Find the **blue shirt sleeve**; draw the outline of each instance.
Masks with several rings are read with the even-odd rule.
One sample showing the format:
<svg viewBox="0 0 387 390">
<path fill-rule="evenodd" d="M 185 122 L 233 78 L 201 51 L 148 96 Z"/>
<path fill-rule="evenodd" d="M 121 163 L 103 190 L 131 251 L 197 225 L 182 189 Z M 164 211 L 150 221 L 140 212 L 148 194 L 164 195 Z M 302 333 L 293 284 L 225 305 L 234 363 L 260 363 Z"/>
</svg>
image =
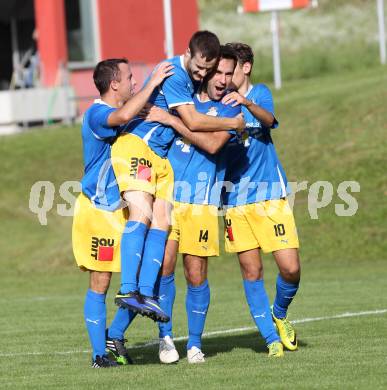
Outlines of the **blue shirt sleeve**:
<svg viewBox="0 0 387 390">
<path fill-rule="evenodd" d="M 272 128 L 277 128 L 278 126 L 278 122 L 274 115 L 274 104 L 272 94 L 270 90 L 266 85 L 262 84 L 255 85 L 252 91 L 253 95 L 252 96 L 253 99 L 257 105 L 273 114 L 274 118 L 274 122 Z"/>
<path fill-rule="evenodd" d="M 117 136 L 119 132 L 120 127 L 110 127 L 107 122 L 109 115 L 117 109 L 103 104 L 98 104 L 90 111 L 87 119 L 89 127 L 93 134 L 97 139 L 103 139 Z"/>
<path fill-rule="evenodd" d="M 194 104 L 193 99 L 194 89 L 192 83 L 184 71 L 177 68 L 175 68 L 175 74 L 167 78 L 163 83 L 161 88 L 169 108 L 177 107 L 177 106 L 185 104 Z"/>
<path fill-rule="evenodd" d="M 226 117 L 231 118 L 236 116 L 241 113 L 241 107 L 242 106 L 238 105 L 234 107 L 233 108 L 231 104 L 227 105 L 220 103 L 221 105 L 221 109 L 219 113 L 219 117 Z M 229 134 L 233 136 L 237 134 L 236 130 L 231 130 L 230 129 Z"/>
</svg>

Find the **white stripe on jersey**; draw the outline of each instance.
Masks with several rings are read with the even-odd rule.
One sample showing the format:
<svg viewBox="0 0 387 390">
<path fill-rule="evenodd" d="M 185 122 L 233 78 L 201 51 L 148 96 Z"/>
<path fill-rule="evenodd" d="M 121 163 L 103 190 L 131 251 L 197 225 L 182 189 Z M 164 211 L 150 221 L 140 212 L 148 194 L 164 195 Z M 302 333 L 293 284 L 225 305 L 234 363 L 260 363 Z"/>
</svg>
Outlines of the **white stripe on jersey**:
<svg viewBox="0 0 387 390">
<path fill-rule="evenodd" d="M 99 171 L 99 173 L 96 188 L 96 193 L 91 198 L 92 203 L 94 204 L 94 203 L 97 198 L 100 199 L 104 199 L 106 202 L 106 177 L 109 172 L 109 170 L 111 166 L 111 160 L 109 159 L 104 162 Z M 110 149 L 111 151 L 111 145 L 109 145 Z"/>
<path fill-rule="evenodd" d="M 145 142 L 148 146 L 148 143 L 151 137 L 154 132 L 160 125 L 160 124 L 155 126 L 148 132 L 147 132 L 143 138 L 144 144 Z"/>
<path fill-rule="evenodd" d="M 190 102 L 185 101 L 187 102 L 182 102 L 174 103 L 167 106 L 170 108 L 176 107 L 178 106 L 188 104 L 192 104 L 193 106 L 194 102 L 190 101 Z"/>
<path fill-rule="evenodd" d="M 286 195 L 286 189 L 283 178 L 280 171 L 278 164 L 277 165 L 277 169 L 280 181 L 282 194 L 281 198 L 282 197 L 286 197 L 287 193 Z"/>
<path fill-rule="evenodd" d="M 96 139 L 101 141 L 105 139 L 99 136 L 91 130 L 91 127 L 90 130 L 93 135 Z"/>
<path fill-rule="evenodd" d="M 208 182 L 205 195 L 203 202 L 203 204 L 204 204 L 208 205 L 209 203 L 209 196 L 210 188 L 211 178 L 211 174 L 208 179 Z M 216 184 L 216 181 L 215 182 Z"/>
</svg>

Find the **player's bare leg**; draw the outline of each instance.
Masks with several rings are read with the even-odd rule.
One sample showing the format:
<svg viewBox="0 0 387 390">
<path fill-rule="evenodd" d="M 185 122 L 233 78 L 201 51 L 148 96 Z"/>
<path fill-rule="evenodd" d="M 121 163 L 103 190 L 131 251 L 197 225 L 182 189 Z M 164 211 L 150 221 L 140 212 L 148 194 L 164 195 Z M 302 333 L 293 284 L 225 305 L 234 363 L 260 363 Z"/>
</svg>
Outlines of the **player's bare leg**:
<svg viewBox="0 0 387 390">
<path fill-rule="evenodd" d="M 290 283 L 299 283 L 300 279 L 301 270 L 299 257 L 298 250 L 294 248 L 284 249 L 272 252 L 278 267 L 281 275 L 283 279 Z"/>
<path fill-rule="evenodd" d="M 162 266 L 161 273 L 162 276 L 168 276 L 175 272 L 176 265 L 177 261 L 178 242 L 174 240 L 168 240 L 165 249 L 163 264 Z"/>
<path fill-rule="evenodd" d="M 148 226 L 152 217 L 153 200 L 153 196 L 151 194 L 141 191 L 128 191 L 124 193 L 123 197 L 129 210 L 129 221 L 135 221 L 140 222 Z"/>
<path fill-rule="evenodd" d="M 191 284 L 192 286 L 197 287 L 204 283 L 207 279 L 208 261 L 207 257 L 202 257 L 186 254 L 184 254 L 183 258 L 184 272 L 187 283 Z"/>
<path fill-rule="evenodd" d="M 89 271 L 90 276 L 89 279 L 89 288 L 93 291 L 100 294 L 105 294 L 107 291 L 109 287 L 111 279 L 112 274 L 113 273 L 109 272 Z"/>
<path fill-rule="evenodd" d="M 156 198 L 153 203 L 153 208 L 151 228 L 159 229 L 161 230 L 168 231 L 171 224 L 171 216 L 172 204 L 164 199 Z"/>
<path fill-rule="evenodd" d="M 258 280 L 263 278 L 263 267 L 259 249 L 254 249 L 238 253 L 238 257 L 241 271 L 243 279 L 253 281 Z"/>
<path fill-rule="evenodd" d="M 276 287 L 277 291 L 273 307 L 273 318 L 277 326 L 282 342 L 287 349 L 292 350 L 296 350 L 298 346 L 296 333 L 295 330 L 287 318 L 287 311 L 289 306 L 297 292 L 299 286 L 300 276 L 300 262 L 298 253 L 298 249 L 293 248 L 283 249 L 272 252 L 279 269 L 279 274 L 277 278 Z"/>
</svg>

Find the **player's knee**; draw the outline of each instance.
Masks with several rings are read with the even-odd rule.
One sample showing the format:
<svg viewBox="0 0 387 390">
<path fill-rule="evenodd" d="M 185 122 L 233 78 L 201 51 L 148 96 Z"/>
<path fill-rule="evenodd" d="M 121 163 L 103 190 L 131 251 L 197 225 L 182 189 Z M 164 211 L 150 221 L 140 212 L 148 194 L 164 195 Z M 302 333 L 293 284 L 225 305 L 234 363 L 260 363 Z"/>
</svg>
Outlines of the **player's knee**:
<svg viewBox="0 0 387 390">
<path fill-rule="evenodd" d="M 171 225 L 171 218 L 170 220 L 171 209 L 172 205 L 168 202 L 162 199 L 157 198 L 154 202 L 153 206 L 152 227 L 152 228 L 156 228 L 162 230 L 168 230 L 170 225 Z"/>
<path fill-rule="evenodd" d="M 299 265 L 295 264 L 296 265 L 291 265 L 284 267 L 280 270 L 281 275 L 284 280 L 290 283 L 298 283 L 300 279 L 300 269 Z"/>
<path fill-rule="evenodd" d="M 187 283 L 195 287 L 199 286 L 204 283 L 204 282 L 207 278 L 207 275 L 203 272 L 199 272 L 195 270 L 185 270 L 185 275 Z"/>
<path fill-rule="evenodd" d="M 245 265 L 241 267 L 242 271 L 243 279 L 252 281 L 260 279 L 264 278 L 263 277 L 263 266 L 261 265 Z"/>
<path fill-rule="evenodd" d="M 129 220 L 142 222 L 147 225 L 152 218 L 153 198 L 151 194 L 145 192 L 139 191 L 126 191 L 123 196 L 124 199 L 129 209 Z"/>
<path fill-rule="evenodd" d="M 111 278 L 111 273 L 109 272 L 104 272 L 92 271 L 90 277 L 90 289 L 95 292 L 99 293 L 104 294 L 106 293 L 109 287 Z"/>
</svg>

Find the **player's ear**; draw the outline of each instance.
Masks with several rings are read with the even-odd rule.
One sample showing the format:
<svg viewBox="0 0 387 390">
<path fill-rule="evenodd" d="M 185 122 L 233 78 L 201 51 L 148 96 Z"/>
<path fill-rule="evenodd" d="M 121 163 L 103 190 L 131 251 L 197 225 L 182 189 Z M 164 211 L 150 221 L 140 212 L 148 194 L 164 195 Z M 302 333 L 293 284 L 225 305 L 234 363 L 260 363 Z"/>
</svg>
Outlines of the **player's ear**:
<svg viewBox="0 0 387 390">
<path fill-rule="evenodd" d="M 247 62 L 245 62 L 242 67 L 244 74 L 247 75 L 251 73 L 251 67 L 252 69 L 251 63 Z"/>
<path fill-rule="evenodd" d="M 189 48 L 187 48 L 185 54 L 186 56 L 191 57 L 191 52 Z"/>
<path fill-rule="evenodd" d="M 117 80 L 112 80 L 110 84 L 111 89 L 114 89 L 112 90 L 116 91 L 118 90 L 118 86 L 119 84 Z"/>
</svg>

